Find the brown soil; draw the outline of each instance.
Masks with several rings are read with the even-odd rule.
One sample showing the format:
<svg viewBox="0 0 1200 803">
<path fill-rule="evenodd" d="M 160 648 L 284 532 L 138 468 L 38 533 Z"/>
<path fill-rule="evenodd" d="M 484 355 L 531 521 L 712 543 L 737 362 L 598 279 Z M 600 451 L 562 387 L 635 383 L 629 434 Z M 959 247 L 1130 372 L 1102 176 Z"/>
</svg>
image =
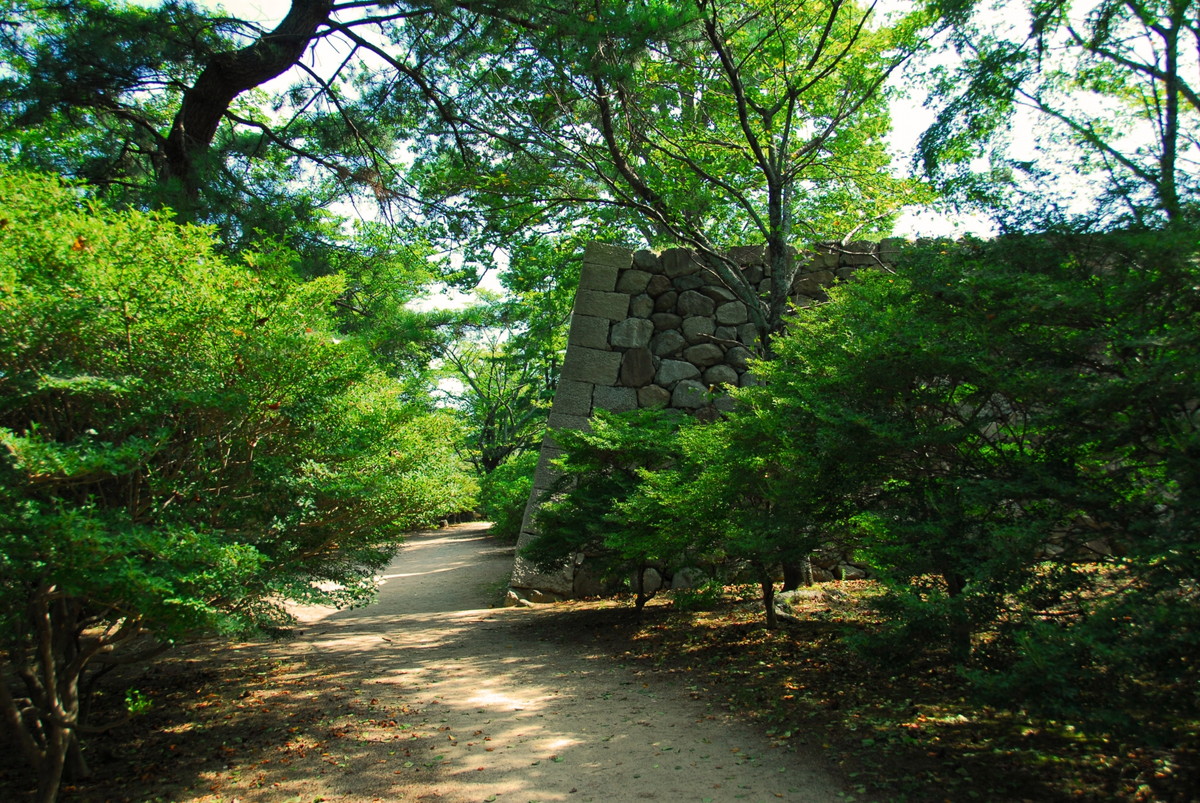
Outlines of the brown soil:
<svg viewBox="0 0 1200 803">
<path fill-rule="evenodd" d="M 412 537 L 385 574 L 377 602 L 356 610 L 302 609 L 298 634 L 283 642 L 195 645 L 126 684 L 152 700 L 151 712 L 89 746 L 97 777 L 65 790 L 62 800 L 267 801 L 559 801 L 829 801 L 842 799 L 843 784 L 821 756 L 782 746 L 728 716 L 682 673 L 666 675 L 613 659 L 605 617 L 576 615 L 589 604 L 508 609 L 490 608 L 505 586 L 513 552 L 486 537 L 486 525 L 468 524 Z M 23 793 L 29 785 L 18 766 L 0 759 L 0 787 Z"/>
</svg>

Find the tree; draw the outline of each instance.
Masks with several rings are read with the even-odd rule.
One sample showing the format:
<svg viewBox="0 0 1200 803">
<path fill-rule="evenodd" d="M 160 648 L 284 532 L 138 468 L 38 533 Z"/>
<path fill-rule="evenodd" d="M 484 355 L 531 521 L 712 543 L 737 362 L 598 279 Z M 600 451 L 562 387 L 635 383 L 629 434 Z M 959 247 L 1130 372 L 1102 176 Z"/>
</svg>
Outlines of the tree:
<svg viewBox="0 0 1200 803">
<path fill-rule="evenodd" d="M 217 224 L 229 249 L 256 244 L 266 232 L 321 263 L 331 250 L 365 248 L 347 239 L 335 204 L 352 204 L 410 231 L 417 213 L 430 222 L 425 231 L 455 237 L 469 213 L 412 191 L 401 154 L 406 138 L 419 136 L 429 117 L 449 116 L 436 86 L 447 62 L 490 48 L 503 20 L 518 20 L 512 3 L 401 4 L 294 0 L 285 18 L 269 30 L 247 19 L 209 12 L 173 0 L 156 7 L 86 0 L 49 3 L 9 0 L 0 9 L 0 59 L 6 66 L 0 81 L 0 143 L 8 162 L 86 180 L 113 202 L 145 208 L 170 207 L 181 220 Z"/>
<path fill-rule="evenodd" d="M 1200 91 L 1193 79 L 1198 63 L 1194 45 L 1200 34 L 1200 12 L 1194 3 L 1180 0 L 1106 0 L 1085 4 L 1062 0 L 1031 4 L 1027 31 L 1009 22 L 989 24 L 974 2 L 937 2 L 932 5 L 954 20 L 949 41 L 963 58 L 956 68 L 939 70 L 930 96 L 939 109 L 937 121 L 922 138 L 920 153 L 927 172 L 974 195 L 989 195 L 988 185 L 997 177 L 1030 170 L 1029 154 L 1006 155 L 1005 135 L 1022 109 L 1030 110 L 1050 125 L 1040 147 L 1057 163 L 1072 162 L 1076 172 L 1089 180 L 1098 173 L 1103 179 L 1103 204 L 1098 216 L 1110 226 L 1130 222 L 1143 226 L 1179 224 L 1194 217 L 1200 118 Z M 972 176 L 970 160 L 990 151 L 993 170 L 986 176 Z M 1044 206 L 1049 187 L 1062 183 L 1061 175 L 1056 182 L 1042 182 L 1036 203 Z"/>
<path fill-rule="evenodd" d="M 794 466 L 777 464 L 775 455 L 761 447 L 771 439 L 758 429 L 763 419 L 734 412 L 722 420 L 682 427 L 674 445 L 676 459 L 668 466 L 642 471 L 639 490 L 618 506 L 620 513 L 637 522 L 647 522 L 644 538 L 688 545 L 680 553 L 696 563 L 725 569 L 750 567 L 760 587 L 766 624 L 773 629 L 778 624 L 774 601 L 777 571 L 804 564 L 812 552 L 829 541 L 825 533 L 812 526 L 813 518 L 804 514 L 813 501 L 796 480 L 803 477 Z"/>
<path fill-rule="evenodd" d="M 682 5 L 649 1 L 630 4 L 584 3 L 571 15 L 550 19 L 546 35 L 525 35 L 525 42 L 482 70 L 470 86 L 478 149 L 460 152 L 440 146 L 424 155 L 427 173 L 485 207 L 552 225 L 578 225 L 579 219 L 652 245 L 681 244 L 696 249 L 720 278 L 746 304 L 764 337 L 779 328 L 797 265 L 793 250 L 806 239 L 884 230 L 893 213 L 913 198 L 914 186 L 889 175 L 884 144 L 887 127 L 884 84 L 915 46 L 919 15 L 890 28 L 873 28 L 871 9 L 847 2 L 798 2 L 775 0 L 733 3 L 700 0 Z M 770 298 L 762 300 L 724 249 L 750 240 L 764 242 L 776 279 Z"/>
<path fill-rule="evenodd" d="M 1195 414 L 1196 315 L 1194 231 L 1081 237 L 1013 237 L 991 244 L 948 245 L 913 255 L 895 275 L 865 275 L 834 290 L 831 303 L 797 316 L 777 343 L 778 358 L 759 364 L 766 383 L 745 393 L 749 420 L 760 421 L 761 451 L 783 468 L 779 481 L 825 502 L 807 505 L 811 525 L 828 531 L 856 525 L 863 548 L 889 592 L 882 605 L 895 625 L 888 640 L 871 645 L 892 658 L 943 646 L 989 696 L 1108 727 L 1145 727 L 1137 712 L 1175 700 L 1175 690 L 1196 682 L 1189 657 L 1194 651 L 1196 526 L 1194 485 L 1198 437 Z"/>
<path fill-rule="evenodd" d="M 645 589 L 645 570 L 676 565 L 691 543 L 690 538 L 676 539 L 652 519 L 640 516 L 627 504 L 641 492 L 643 472 L 670 466 L 681 417 L 651 410 L 641 410 L 621 415 L 600 411 L 591 419 L 589 431 L 559 429 L 553 436 L 565 452 L 559 463 L 562 472 L 537 511 L 539 537 L 526 546 L 521 554 L 539 567 L 561 568 L 564 563 L 584 554 L 590 566 L 608 579 L 633 577 L 638 612 L 658 589 Z"/>
<path fill-rule="evenodd" d="M 345 289 L 337 277 L 300 282 L 285 251 L 252 252 L 238 265 L 215 254 L 209 230 L 172 225 L 161 215 L 110 211 L 73 188 L 30 174 L 2 172 L 0 176 L 0 587 L 0 711 L 37 773 L 40 800 L 54 800 L 64 766 L 85 770 L 79 736 L 98 724 L 86 721 L 87 674 L 196 632 L 231 633 L 286 624 L 285 601 L 350 604 L 369 597 L 402 532 L 470 504 L 470 481 L 453 456 L 450 419 L 404 403 L 399 389 L 355 339 L 339 335 L 329 310 Z"/>
<path fill-rule="evenodd" d="M 508 249 L 509 267 L 501 276 L 504 296 L 480 295 L 480 301 L 463 312 L 460 337 L 438 352 L 450 383 L 441 392 L 464 418 L 470 432 L 471 459 L 483 477 L 508 459 L 540 446 L 566 345 L 566 332 L 578 279 L 578 243 L 571 237 L 534 236 Z"/>
</svg>

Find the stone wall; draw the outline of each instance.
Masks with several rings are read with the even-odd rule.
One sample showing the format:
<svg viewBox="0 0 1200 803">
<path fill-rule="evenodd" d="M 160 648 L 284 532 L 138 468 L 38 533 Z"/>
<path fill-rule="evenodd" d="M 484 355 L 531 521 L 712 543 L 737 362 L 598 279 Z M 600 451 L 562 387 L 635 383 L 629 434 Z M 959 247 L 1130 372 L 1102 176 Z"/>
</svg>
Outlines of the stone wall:
<svg viewBox="0 0 1200 803">
<path fill-rule="evenodd" d="M 518 551 L 537 536 L 532 519 L 537 501 L 557 476 L 552 461 L 561 453 L 552 436 L 557 428 L 584 429 L 593 410 L 626 411 L 641 408 L 678 408 L 700 415 L 715 415 L 731 406 L 731 398 L 721 389 L 754 382 L 748 366 L 759 336 L 745 306 L 689 249 L 669 249 L 659 254 L 593 243 L 585 249 L 580 281 L 571 319 L 567 350 L 518 544 Z M 844 247 L 832 244 L 820 245 L 797 273 L 790 297 L 801 308 L 824 300 L 827 287 L 866 266 L 888 265 L 902 241 L 886 240 L 881 243 L 856 242 Z M 580 563 L 551 574 L 540 573 L 518 556 L 510 585 L 517 589 L 534 589 L 565 597 L 599 593 L 599 588 Z M 772 279 L 762 246 L 733 249 L 728 253 L 763 297 L 770 293 Z"/>
</svg>

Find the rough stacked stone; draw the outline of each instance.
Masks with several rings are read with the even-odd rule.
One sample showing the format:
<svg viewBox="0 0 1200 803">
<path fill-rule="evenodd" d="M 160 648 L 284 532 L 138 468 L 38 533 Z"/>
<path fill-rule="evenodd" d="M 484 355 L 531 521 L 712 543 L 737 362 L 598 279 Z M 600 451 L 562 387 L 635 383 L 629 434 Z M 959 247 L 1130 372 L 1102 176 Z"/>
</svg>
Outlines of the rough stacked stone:
<svg viewBox="0 0 1200 803">
<path fill-rule="evenodd" d="M 561 378 L 554 401 L 518 549 L 537 536 L 530 519 L 536 503 L 554 480 L 553 459 L 560 453 L 552 432 L 561 428 L 586 428 L 588 419 L 597 408 L 614 411 L 670 407 L 710 415 L 733 406 L 727 388 L 754 384 L 750 364 L 759 335 L 746 304 L 688 249 L 674 248 L 658 253 L 593 243 L 585 251 L 579 289 L 576 295 Z M 795 278 L 789 297 L 802 308 L 828 299 L 827 289 L 860 269 L 885 265 L 893 259 L 903 240 L 819 245 Z M 539 589 L 566 596 L 596 593 L 594 588 L 582 586 L 586 572 L 573 565 L 551 575 L 538 573 L 523 559 L 517 558 L 511 586 L 520 589 Z M 773 280 L 762 245 L 731 249 L 728 254 L 763 299 L 770 296 Z"/>
</svg>

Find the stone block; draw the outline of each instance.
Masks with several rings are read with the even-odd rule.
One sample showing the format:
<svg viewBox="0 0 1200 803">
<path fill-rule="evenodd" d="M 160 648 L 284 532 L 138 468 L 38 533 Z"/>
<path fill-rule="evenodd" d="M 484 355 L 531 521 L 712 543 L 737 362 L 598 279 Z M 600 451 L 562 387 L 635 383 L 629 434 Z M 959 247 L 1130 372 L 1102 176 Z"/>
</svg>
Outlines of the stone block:
<svg viewBox="0 0 1200 803">
<path fill-rule="evenodd" d="M 705 370 L 702 377 L 704 383 L 708 386 L 729 385 L 734 387 L 738 387 L 739 377 L 738 372 L 733 368 L 725 364 L 715 364 Z"/>
<path fill-rule="evenodd" d="M 624 412 L 636 409 L 638 405 L 637 390 L 631 387 L 609 387 L 599 386 L 594 389 L 593 396 L 593 408 L 602 409 L 614 412 Z"/>
<path fill-rule="evenodd" d="M 713 282 L 702 287 L 698 290 L 718 304 L 731 301 L 735 301 L 737 297 L 734 293 L 723 285 L 715 282 L 719 281 L 714 277 Z"/>
<path fill-rule="evenodd" d="M 609 343 L 614 347 L 621 348 L 640 348 L 648 345 L 654 332 L 654 323 L 646 318 L 629 318 L 613 325 L 611 330 Z"/>
<path fill-rule="evenodd" d="M 550 431 L 563 429 L 580 430 L 586 431 L 590 429 L 589 421 L 587 417 L 569 415 L 553 412 L 548 416 L 547 426 Z M 555 445 L 559 445 L 556 440 Z"/>
<path fill-rule="evenodd" d="M 581 289 L 577 291 L 574 310 L 575 313 L 617 321 L 623 320 L 628 317 L 629 303 L 629 295 L 613 292 L 603 292 L 595 290 Z"/>
<path fill-rule="evenodd" d="M 589 382 L 560 380 L 556 389 L 553 402 L 552 411 L 564 414 L 587 417 L 591 412 L 593 385 Z"/>
<path fill-rule="evenodd" d="M 705 286 L 705 281 L 697 274 L 690 274 L 684 276 L 678 277 L 672 280 L 672 285 L 677 291 L 682 292 L 689 290 L 699 290 Z"/>
<path fill-rule="evenodd" d="M 566 564 L 559 570 L 548 572 L 539 572 L 529 560 L 518 556 L 515 560 L 513 572 L 510 583 L 516 589 L 536 588 L 546 591 L 568 595 L 573 592 L 573 567 Z M 519 551 L 538 536 L 528 533 L 523 533 L 518 543 Z"/>
<path fill-rule="evenodd" d="M 753 387 L 759 385 L 757 378 L 751 373 L 748 371 L 740 374 L 739 379 L 739 387 Z"/>
<path fill-rule="evenodd" d="M 702 372 L 692 363 L 679 360 L 663 360 L 660 364 L 655 377 L 655 384 L 668 388 L 682 380 L 693 380 L 698 378 Z"/>
<path fill-rule="evenodd" d="M 657 274 L 652 277 L 646 286 L 645 292 L 651 296 L 657 298 L 668 291 L 672 289 L 673 286 L 670 279 L 663 275 Z"/>
<path fill-rule="evenodd" d="M 752 286 L 756 286 L 764 277 L 764 271 L 762 266 L 756 265 L 747 266 L 743 271 L 743 276 L 748 283 Z"/>
<path fill-rule="evenodd" d="M 740 372 L 747 369 L 749 361 L 753 356 L 749 350 L 742 347 L 735 347 L 728 350 L 725 355 L 725 361 L 731 366 Z"/>
<path fill-rule="evenodd" d="M 637 390 L 639 407 L 646 409 L 660 409 L 665 407 L 669 404 L 671 396 L 670 392 L 664 388 L 658 385 L 648 385 Z"/>
<path fill-rule="evenodd" d="M 656 592 L 663 588 L 664 581 L 658 570 L 652 567 L 647 567 L 642 571 L 641 586 L 643 591 L 648 594 Z M 638 588 L 638 580 L 635 574 L 630 580 L 630 588 L 636 591 Z"/>
<path fill-rule="evenodd" d="M 670 290 L 658 296 L 655 300 L 655 311 L 660 312 L 674 312 L 676 309 L 678 294 L 675 290 Z"/>
<path fill-rule="evenodd" d="M 743 266 L 758 265 L 762 264 L 766 258 L 766 249 L 765 245 L 760 245 L 756 246 L 745 246 L 730 248 L 725 253 L 729 258 L 738 264 Z"/>
<path fill-rule="evenodd" d="M 738 328 L 737 340 L 747 346 L 753 346 L 759 341 L 759 334 L 757 326 L 752 323 L 746 323 Z"/>
<path fill-rule="evenodd" d="M 737 340 L 738 334 L 737 326 L 717 326 L 713 336 L 720 340 L 729 341 L 733 341 Z"/>
<path fill-rule="evenodd" d="M 816 250 L 809 264 L 812 269 L 830 269 L 837 268 L 841 262 L 841 250 L 839 246 L 833 245 L 818 245 Z"/>
<path fill-rule="evenodd" d="M 636 295 L 642 293 L 646 288 L 651 278 L 651 274 L 641 270 L 633 269 L 629 269 L 621 272 L 616 284 L 616 291 L 625 293 L 629 295 Z"/>
<path fill-rule="evenodd" d="M 906 239 L 899 237 L 889 237 L 882 240 L 878 245 L 877 254 L 882 261 L 886 263 L 892 263 L 899 257 L 908 244 Z"/>
<path fill-rule="evenodd" d="M 715 301 L 693 290 L 689 290 L 680 294 L 676 307 L 678 313 L 683 316 L 712 316 L 715 309 Z"/>
<path fill-rule="evenodd" d="M 533 488 L 539 492 L 550 488 L 561 474 L 561 470 L 552 461 L 561 453 L 557 450 L 543 450 L 539 456 L 539 460 L 535 471 Z"/>
<path fill-rule="evenodd" d="M 587 562 L 576 567 L 573 583 L 574 598 L 595 597 L 610 595 L 616 591 L 612 582 L 606 580 L 605 576 L 598 570 L 591 567 Z"/>
<path fill-rule="evenodd" d="M 598 350 L 589 348 L 576 347 L 568 350 L 562 373 L 562 380 L 589 382 L 600 385 L 612 385 L 616 384 L 622 356 L 619 352 Z"/>
<path fill-rule="evenodd" d="M 875 252 L 875 244 L 868 241 L 856 241 L 849 244 L 843 251 L 840 261 L 841 265 L 853 265 L 851 266 L 874 264 L 878 262 Z"/>
<path fill-rule="evenodd" d="M 704 384 L 693 379 L 685 379 L 678 382 L 675 386 L 671 396 L 671 407 L 683 409 L 698 409 L 707 405 L 708 401 L 708 389 Z"/>
<path fill-rule="evenodd" d="M 748 318 L 748 312 L 746 306 L 739 301 L 731 301 L 718 306 L 715 311 L 715 316 L 718 323 L 724 325 L 735 326 L 747 322 Z"/>
<path fill-rule="evenodd" d="M 628 315 L 632 318 L 648 318 L 654 313 L 654 301 L 648 294 L 639 294 L 630 300 L 628 311 Z"/>
<path fill-rule="evenodd" d="M 661 254 L 660 259 L 664 274 L 670 278 L 674 278 L 698 272 L 702 266 L 694 257 L 693 253 L 687 248 L 672 248 L 665 251 Z"/>
<path fill-rule="evenodd" d="M 632 256 L 632 263 L 636 268 L 653 274 L 658 274 L 661 270 L 661 265 L 657 254 L 652 251 L 642 249 L 635 251 Z"/>
<path fill-rule="evenodd" d="M 682 324 L 683 318 L 675 313 L 661 312 L 652 314 L 651 318 L 656 330 L 661 331 L 673 329 L 678 329 Z"/>
<path fill-rule="evenodd" d="M 622 361 L 619 378 L 621 386 L 636 388 L 649 384 L 653 379 L 655 372 L 654 358 L 648 348 L 633 348 L 625 353 Z"/>
<path fill-rule="evenodd" d="M 619 271 L 618 267 L 612 265 L 592 264 L 585 262 L 581 268 L 579 288 L 583 290 L 589 290 L 603 292 L 614 292 Z"/>
<path fill-rule="evenodd" d="M 705 342 L 708 336 L 715 333 L 715 323 L 711 317 L 703 316 L 691 316 L 683 319 L 681 330 L 685 339 L 689 343 Z"/>
<path fill-rule="evenodd" d="M 608 350 L 609 332 L 611 323 L 608 319 L 578 314 L 572 315 L 567 344 L 602 350 Z"/>
<path fill-rule="evenodd" d="M 654 336 L 651 341 L 650 348 L 653 355 L 660 357 L 669 357 L 681 353 L 688 343 L 680 333 L 674 330 L 666 330 Z"/>
<path fill-rule="evenodd" d="M 686 360 L 701 369 L 718 364 L 724 360 L 725 354 L 721 347 L 712 343 L 695 344 L 684 350 L 683 355 Z"/>
<path fill-rule="evenodd" d="M 601 243 L 591 242 L 585 247 L 582 261 L 585 267 L 591 265 L 597 265 L 610 266 L 622 269 L 629 267 L 632 263 L 632 251 L 624 247 Z"/>
<path fill-rule="evenodd" d="M 836 276 L 834 272 L 829 270 L 819 270 L 808 274 L 808 278 L 812 279 L 822 287 L 827 287 L 833 285 L 836 280 Z"/>
<path fill-rule="evenodd" d="M 793 284 L 792 293 L 816 299 L 822 299 L 826 297 L 824 286 L 813 275 L 800 278 Z M 827 270 L 821 273 L 829 273 Z"/>
</svg>

